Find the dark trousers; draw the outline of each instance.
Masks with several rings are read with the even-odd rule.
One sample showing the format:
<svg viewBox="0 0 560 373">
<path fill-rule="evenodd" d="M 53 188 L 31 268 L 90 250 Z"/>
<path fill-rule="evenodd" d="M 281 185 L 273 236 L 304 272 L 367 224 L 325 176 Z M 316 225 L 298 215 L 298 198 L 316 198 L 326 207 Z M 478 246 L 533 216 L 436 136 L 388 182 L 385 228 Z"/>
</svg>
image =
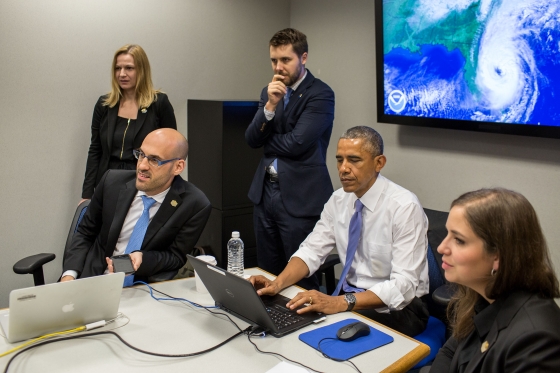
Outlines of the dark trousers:
<svg viewBox="0 0 560 373">
<path fill-rule="evenodd" d="M 372 309 L 356 310 L 354 311 L 360 314 L 408 336 L 413 337 L 424 331 L 427 325 L 429 314 L 426 302 L 416 296 L 410 304 L 401 310 L 388 313 L 380 313 Z"/>
<path fill-rule="evenodd" d="M 319 217 L 293 217 L 286 210 L 283 203 L 279 183 L 265 180 L 262 201 L 254 207 L 254 224 L 257 247 L 257 261 L 260 268 L 277 276 L 286 266 L 290 258 L 297 250 L 299 246 L 313 229 Z M 314 289 L 319 290 L 319 282 L 315 274 L 302 280 L 296 284 L 308 290 Z"/>
</svg>

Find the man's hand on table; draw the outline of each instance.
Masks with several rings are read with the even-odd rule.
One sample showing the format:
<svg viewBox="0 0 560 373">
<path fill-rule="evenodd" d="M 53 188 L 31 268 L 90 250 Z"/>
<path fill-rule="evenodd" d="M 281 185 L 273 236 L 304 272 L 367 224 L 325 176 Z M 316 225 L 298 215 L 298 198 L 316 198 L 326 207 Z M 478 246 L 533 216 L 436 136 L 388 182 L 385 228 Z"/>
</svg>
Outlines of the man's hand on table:
<svg viewBox="0 0 560 373">
<path fill-rule="evenodd" d="M 327 314 L 332 314 L 345 311 L 349 306 L 342 296 L 332 297 L 315 290 L 299 292 L 294 298 L 289 301 L 286 307 L 293 310 L 301 307 L 303 308 L 297 310 L 298 315 L 309 312 L 321 312 Z M 280 292 L 282 288 L 277 282 L 269 279 L 261 275 L 256 276 L 251 276 L 249 280 L 255 288 L 260 296 L 265 295 L 273 296 Z M 309 305 L 307 307 L 303 307 L 305 303 Z"/>
<path fill-rule="evenodd" d="M 348 303 L 345 301 L 343 296 L 330 296 L 315 290 L 311 290 L 298 293 L 294 298 L 290 300 L 286 306 L 290 309 L 294 310 L 300 307 L 296 312 L 299 314 L 310 312 L 320 312 L 326 314 L 333 314 L 345 311 L 348 307 Z M 309 304 L 307 307 L 301 307 L 305 304 Z"/>
</svg>

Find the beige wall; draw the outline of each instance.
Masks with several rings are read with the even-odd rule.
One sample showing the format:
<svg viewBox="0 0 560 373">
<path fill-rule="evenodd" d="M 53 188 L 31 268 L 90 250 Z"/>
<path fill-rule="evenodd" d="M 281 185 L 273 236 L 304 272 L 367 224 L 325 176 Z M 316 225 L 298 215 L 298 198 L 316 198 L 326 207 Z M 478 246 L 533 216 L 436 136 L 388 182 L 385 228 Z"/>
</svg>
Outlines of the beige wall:
<svg viewBox="0 0 560 373">
<path fill-rule="evenodd" d="M 551 250 L 557 273 L 560 273 L 560 200 L 559 196 L 560 178 L 560 140 L 426 128 L 419 128 L 377 123 L 376 110 L 374 31 L 374 0 L 306 0 L 292 2 L 291 13 L 291 25 L 307 34 L 310 44 L 308 68 L 332 87 L 336 96 L 335 124 L 328 152 L 329 171 L 336 187 L 341 187 L 336 174 L 335 154 L 337 139 L 344 130 L 355 125 L 371 125 L 383 135 L 388 162 L 382 173 L 389 178 L 412 191 L 418 196 L 424 207 L 448 211 L 450 202 L 464 192 L 484 187 L 501 186 L 521 192 L 529 199 L 537 211 Z"/>
<path fill-rule="evenodd" d="M 145 47 L 151 62 L 155 85 L 168 93 L 176 112 L 179 129 L 186 134 L 186 99 L 257 99 L 260 90 L 271 76 L 266 44 L 273 32 L 290 25 L 308 34 L 310 49 L 308 68 L 332 87 L 336 95 L 336 120 L 328 156 L 328 164 L 335 187 L 339 187 L 334 157 L 337 138 L 343 130 L 355 125 L 373 125 L 385 139 L 388 162 L 383 174 L 416 193 L 425 207 L 447 211 L 450 202 L 462 192 L 486 186 L 503 186 L 520 191 L 533 203 L 540 217 L 558 271 L 560 267 L 560 243 L 558 186 L 560 182 L 560 140 L 531 138 L 401 126 L 376 123 L 375 93 L 374 12 L 372 0 L 301 0 L 276 2 L 257 0 L 43 0 L 2 0 L 0 6 L 0 148 L 2 153 L 0 193 L 2 203 L 0 210 L 0 307 L 6 307 L 10 289 L 32 285 L 31 276 L 14 275 L 11 266 L 21 257 L 40 252 L 61 252 L 75 207 L 79 199 L 90 132 L 91 113 L 97 97 L 108 90 L 110 61 L 115 50 L 126 43 L 137 43 Z M 56 281 L 62 264 L 60 254 L 55 263 L 46 266 L 48 282 Z"/>
<path fill-rule="evenodd" d="M 289 1 L 231 0 L 43 0 L 1 0 L 0 6 L 0 150 L 3 160 L 0 164 L 0 238 L 0 307 L 7 307 L 9 290 L 32 285 L 32 276 L 14 275 L 12 265 L 22 257 L 41 252 L 57 252 L 57 261 L 46 266 L 47 282 L 53 282 L 60 276 L 62 252 L 71 219 L 80 197 L 90 133 L 91 117 L 96 99 L 110 88 L 110 66 L 114 51 L 126 43 L 138 43 L 145 49 L 151 62 L 154 84 L 168 94 L 176 113 L 179 130 L 186 134 L 186 103 L 188 99 L 258 99 L 260 91 L 271 77 L 267 42 L 276 30 L 289 26 Z"/>
</svg>

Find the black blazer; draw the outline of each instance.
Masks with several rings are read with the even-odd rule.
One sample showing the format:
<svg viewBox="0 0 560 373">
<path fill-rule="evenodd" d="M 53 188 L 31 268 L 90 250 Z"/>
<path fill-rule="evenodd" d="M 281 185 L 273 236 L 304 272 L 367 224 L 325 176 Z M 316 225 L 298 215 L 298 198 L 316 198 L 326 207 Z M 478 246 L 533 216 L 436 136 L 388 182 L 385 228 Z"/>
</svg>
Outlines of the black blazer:
<svg viewBox="0 0 560 373">
<path fill-rule="evenodd" d="M 267 121 L 264 112 L 264 107 L 268 101 L 267 86 L 262 91 L 258 111 L 245 133 L 247 143 L 254 148 L 263 147 L 264 154 L 256 171 L 248 196 L 255 205 L 261 202 L 266 169 L 276 157 L 278 161 L 279 183 L 285 207 L 289 214 L 296 217 L 307 217 L 320 215 L 324 205 L 333 193 L 333 188 L 326 164 L 326 153 L 329 143 L 333 125 L 335 101 L 334 94 L 330 87 L 307 71 L 307 76 L 293 93 L 285 110 L 281 101 L 277 107 L 275 115 L 271 121 Z"/>
<path fill-rule="evenodd" d="M 474 317 L 475 329 L 469 337 L 459 342 L 453 338 L 449 339 L 439 352 L 431 368 L 429 373 L 450 372 L 470 373 L 475 372 L 560 372 L 560 310 L 553 299 L 544 299 L 532 294 L 524 292 L 515 292 L 509 296 L 496 301 Z M 473 347 L 474 352 L 468 353 L 469 346 Z"/>
<path fill-rule="evenodd" d="M 109 167 L 110 156 L 113 145 L 113 138 L 116 125 L 119 106 L 118 102 L 113 108 L 102 105 L 106 95 L 99 98 L 95 106 L 92 120 L 91 133 L 91 143 L 89 149 L 82 192 L 82 198 L 91 198 L 95 188 Z M 157 100 L 153 103 L 144 111 L 139 109 L 134 130 L 134 137 L 133 144 L 134 148 L 139 148 L 147 135 L 154 130 L 160 128 L 177 128 L 176 121 L 173 108 L 166 94 L 162 93 L 157 93 Z"/>
<path fill-rule="evenodd" d="M 180 269 L 186 263 L 186 254 L 191 253 L 210 215 L 211 207 L 209 200 L 200 190 L 180 177 L 176 176 L 168 193 L 159 209 L 150 222 L 142 244 L 143 260 L 135 275 L 140 279 L 162 272 Z M 103 274 L 107 266 L 105 258 L 112 256 L 125 219 L 131 204 L 137 192 L 135 185 L 136 171 L 122 170 L 109 170 L 103 177 L 96 189 L 85 215 L 74 236 L 69 250 L 64 255 L 63 270 L 76 270 L 81 278 Z"/>
</svg>

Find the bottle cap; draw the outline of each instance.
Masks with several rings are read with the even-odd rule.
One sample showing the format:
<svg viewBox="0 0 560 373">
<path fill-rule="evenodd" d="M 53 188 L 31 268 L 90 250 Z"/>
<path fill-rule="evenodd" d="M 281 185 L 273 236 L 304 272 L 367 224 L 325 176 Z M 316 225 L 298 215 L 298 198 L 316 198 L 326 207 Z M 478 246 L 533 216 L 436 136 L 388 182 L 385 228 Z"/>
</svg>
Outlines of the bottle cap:
<svg viewBox="0 0 560 373">
<path fill-rule="evenodd" d="M 237 231 L 233 231 L 232 234 L 232 238 L 239 238 L 240 236 L 239 232 Z"/>
</svg>

